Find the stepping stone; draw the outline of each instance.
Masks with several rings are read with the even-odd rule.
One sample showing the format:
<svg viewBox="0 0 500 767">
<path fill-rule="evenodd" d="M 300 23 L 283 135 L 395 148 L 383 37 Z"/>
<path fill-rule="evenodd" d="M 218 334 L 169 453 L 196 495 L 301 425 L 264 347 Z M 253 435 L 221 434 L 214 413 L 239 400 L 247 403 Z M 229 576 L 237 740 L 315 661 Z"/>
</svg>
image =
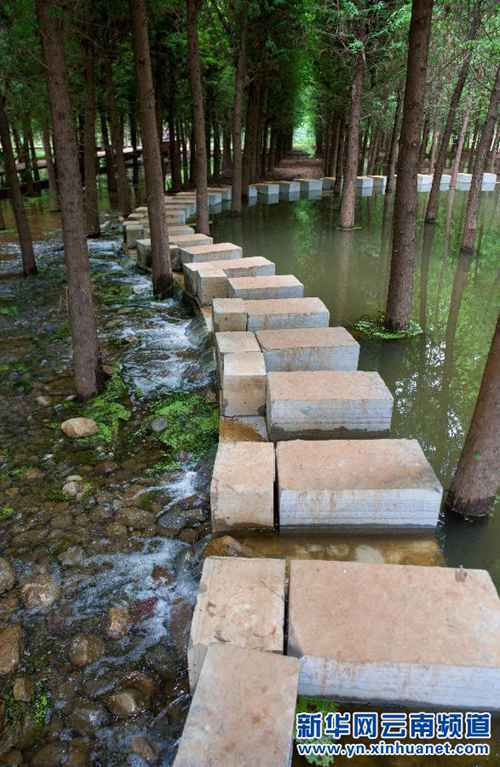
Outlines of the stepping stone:
<svg viewBox="0 0 500 767">
<path fill-rule="evenodd" d="M 213 300 L 212 309 L 213 325 L 215 332 L 234 331 L 247 331 L 247 313 L 245 307 L 245 303 L 242 299 L 230 298 L 217 298 Z"/>
<path fill-rule="evenodd" d="M 417 191 L 426 191 L 431 189 L 432 183 L 433 178 L 432 174 L 417 174 Z"/>
<path fill-rule="evenodd" d="M 357 176 L 356 181 L 356 187 L 365 191 L 373 190 L 374 182 L 373 178 L 370 176 Z"/>
<path fill-rule="evenodd" d="M 221 196 L 222 201 L 230 201 L 232 198 L 232 186 L 225 186 L 223 187 L 212 187 L 207 190 L 211 193 L 214 193 Z"/>
<path fill-rule="evenodd" d="M 264 196 L 269 198 L 279 197 L 280 188 L 279 183 L 257 183 L 253 185 L 256 189 L 259 196 Z"/>
<path fill-rule="evenodd" d="M 192 234 L 173 236 L 169 238 L 170 244 L 170 253 L 172 260 L 172 267 L 179 270 L 182 268 L 180 256 L 180 248 L 188 248 L 193 246 L 212 245 L 213 243 L 213 237 L 193 232 Z"/>
<path fill-rule="evenodd" d="M 481 190 L 494 190 L 495 188 L 497 177 L 496 173 L 490 173 L 484 172 L 482 178 Z"/>
<path fill-rule="evenodd" d="M 373 175 L 369 177 L 373 180 L 373 188 L 379 191 L 384 192 L 386 187 L 387 180 L 387 176 L 383 175 Z"/>
<path fill-rule="evenodd" d="M 245 300 L 244 305 L 248 317 L 246 329 L 254 331 L 269 329 L 318 327 L 328 327 L 330 319 L 329 311 L 322 301 L 315 297 L 301 298 L 256 300 Z M 228 299 L 232 301 L 241 299 Z"/>
<path fill-rule="evenodd" d="M 293 658 L 226 645 L 212 645 L 208 650 L 198 685 L 190 707 L 173 767 L 215 767 L 289 767 L 292 758 L 299 662 Z"/>
<path fill-rule="evenodd" d="M 295 200 L 299 198 L 301 190 L 299 181 L 279 181 L 279 192 L 280 198 L 288 200 Z"/>
<path fill-rule="evenodd" d="M 290 571 L 288 654 L 301 659 L 299 694 L 331 697 L 336 700 L 368 702 L 385 706 L 391 704 L 412 708 L 421 707 L 496 711 L 500 710 L 500 600 L 487 571 L 404 565 L 366 564 L 317 561 L 292 561 Z"/>
<path fill-rule="evenodd" d="M 200 305 L 210 305 L 214 298 L 230 297 L 228 277 L 253 277 L 269 275 L 274 275 L 275 271 L 274 263 L 262 257 L 247 258 L 208 262 L 203 262 L 196 264 L 186 264 L 185 271 L 191 268 L 196 272 L 189 284 L 194 285 L 194 293 Z"/>
<path fill-rule="evenodd" d="M 140 212 L 136 210 L 137 211 L 132 211 L 129 215 L 126 222 L 141 221 L 146 217 L 147 217 L 147 213 Z"/>
<path fill-rule="evenodd" d="M 227 442 L 219 444 L 214 467 L 210 491 L 212 527 L 214 531 L 243 528 L 264 529 L 274 529 L 274 488 L 275 466 L 274 447 L 271 443 Z"/>
<path fill-rule="evenodd" d="M 196 687 L 208 646 L 215 643 L 229 644 L 244 648 L 265 652 L 282 654 L 284 649 L 285 570 L 285 561 L 281 559 L 216 557 L 211 556 L 205 559 L 190 631 L 188 650 L 188 669 L 191 692 Z M 243 444 L 248 454 L 253 451 L 259 454 L 273 448 L 268 444 L 235 443 L 223 446 L 228 451 L 236 444 Z"/>
<path fill-rule="evenodd" d="M 197 246 L 192 246 L 188 248 L 180 248 L 179 250 L 181 259 L 183 264 L 189 263 L 204 262 L 217 260 L 238 259 L 242 257 L 242 248 L 232 243 L 217 243 L 217 244 Z"/>
<path fill-rule="evenodd" d="M 222 381 L 224 368 L 224 359 L 227 354 L 244 353 L 252 352 L 253 353 L 260 353 L 261 349 L 256 339 L 255 334 L 247 331 L 242 331 L 238 332 L 219 332 L 215 334 L 215 345 L 217 366 L 220 378 Z"/>
<path fill-rule="evenodd" d="M 401 439 L 294 441 L 278 444 L 276 453 L 279 502 L 279 528 L 330 527 L 394 529 L 435 528 L 438 522 L 442 495 L 442 488 L 417 441 Z"/>
<path fill-rule="evenodd" d="M 219 423 L 219 443 L 224 442 L 268 442 L 267 429 L 265 418 L 260 416 L 237 416 L 233 417 L 221 416 Z"/>
<path fill-rule="evenodd" d="M 138 222 L 130 221 L 124 222 L 124 237 L 126 246 L 128 249 L 132 249 L 136 247 L 137 239 L 144 237 L 144 227 L 142 223 Z"/>
<path fill-rule="evenodd" d="M 450 187 L 451 179 L 451 175 L 449 174 L 443 174 L 441 175 L 440 184 L 440 190 L 448 190 Z"/>
<path fill-rule="evenodd" d="M 166 211 L 165 215 L 165 219 L 169 227 L 172 224 L 178 224 L 182 225 L 186 223 L 186 215 L 185 211 L 181 211 L 173 212 Z"/>
<path fill-rule="evenodd" d="M 139 239 L 136 241 L 137 255 L 136 260 L 136 264 L 139 269 L 146 270 L 151 268 L 151 239 Z"/>
<path fill-rule="evenodd" d="M 261 352 L 242 351 L 244 352 L 226 354 L 224 358 L 224 365 L 221 375 L 221 414 L 228 416 L 251 415 L 264 415 L 266 404 L 266 372 L 264 358 Z"/>
<path fill-rule="evenodd" d="M 334 187 L 336 179 L 335 177 L 324 177 L 322 178 L 323 186 L 323 190 L 330 190 Z"/>
<path fill-rule="evenodd" d="M 338 370 L 351 371 L 357 369 L 359 354 L 359 343 L 342 327 L 325 327 L 317 328 L 274 330 L 266 330 L 258 331 L 256 335 L 265 359 L 267 372 L 304 370 L 306 371 L 329 370 Z"/>
<path fill-rule="evenodd" d="M 457 187 L 462 189 L 466 189 L 470 188 L 471 183 L 472 179 L 472 174 L 466 173 L 457 173 Z"/>
<path fill-rule="evenodd" d="M 323 188 L 323 184 L 322 179 L 317 179 L 301 178 L 296 180 L 300 183 L 300 188 L 301 192 L 308 194 L 320 194 Z"/>
<path fill-rule="evenodd" d="M 247 198 L 250 199 L 256 199 L 258 195 L 258 191 L 255 185 L 249 185 L 248 187 L 247 194 Z"/>
<path fill-rule="evenodd" d="M 345 435 L 345 430 L 357 432 L 375 432 L 390 430 L 393 401 L 393 397 L 378 373 L 361 371 L 348 372 L 342 371 L 298 371 L 294 372 L 268 372 L 266 414 L 269 436 L 272 441 L 305 438 L 325 438 Z"/>
<path fill-rule="evenodd" d="M 304 286 L 294 275 L 270 275 L 272 276 L 231 277 L 229 280 L 229 296 L 247 299 L 272 299 L 299 298 L 303 297 L 304 291 Z"/>
<path fill-rule="evenodd" d="M 181 236 L 194 235 L 195 231 L 192 226 L 184 225 L 174 225 L 168 227 L 169 241 L 172 243 L 177 243 L 178 238 Z M 200 236 L 205 236 L 204 234 Z"/>
</svg>

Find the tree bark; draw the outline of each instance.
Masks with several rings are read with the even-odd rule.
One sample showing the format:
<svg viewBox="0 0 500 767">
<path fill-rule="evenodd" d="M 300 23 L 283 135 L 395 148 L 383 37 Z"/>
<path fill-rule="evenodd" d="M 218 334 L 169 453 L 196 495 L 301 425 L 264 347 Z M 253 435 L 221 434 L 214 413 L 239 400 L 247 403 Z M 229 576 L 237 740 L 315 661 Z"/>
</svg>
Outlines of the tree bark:
<svg viewBox="0 0 500 767">
<path fill-rule="evenodd" d="M 133 185 L 135 189 L 139 184 L 139 174 L 138 149 L 137 122 L 135 113 L 136 107 L 136 102 L 131 100 L 130 106 L 129 117 L 130 134 L 133 153 Z"/>
<path fill-rule="evenodd" d="M 86 86 L 84 124 L 84 200 L 86 217 L 87 235 L 91 237 L 99 236 L 100 230 L 97 183 L 97 156 L 96 133 L 96 103 L 95 62 L 96 52 L 94 43 L 89 34 L 84 43 L 85 69 L 85 82 Z"/>
<path fill-rule="evenodd" d="M 104 111 L 100 111 L 101 134 L 105 153 L 106 171 L 109 198 L 113 204 L 117 198 L 117 191 L 116 168 L 115 159 L 110 145 L 107 121 Z"/>
<path fill-rule="evenodd" d="M 349 133 L 347 139 L 347 158 L 342 193 L 340 216 L 340 228 L 345 229 L 353 228 L 355 220 L 355 210 L 356 180 L 358 168 L 359 144 L 359 136 L 364 67 L 363 52 L 359 52 L 356 57 L 354 76 L 351 91 L 351 103 Z"/>
<path fill-rule="evenodd" d="M 130 0 L 130 11 L 132 19 L 132 26 L 137 83 L 137 89 L 140 112 L 146 192 L 151 238 L 153 293 L 163 299 L 172 292 L 173 282 L 170 258 L 168 230 L 166 220 L 162 169 L 155 111 L 155 99 L 151 65 L 145 0 Z"/>
<path fill-rule="evenodd" d="M 180 151 L 180 138 L 178 130 L 176 130 L 176 80 L 175 57 L 171 56 L 169 60 L 169 73 L 170 71 L 168 94 L 168 119 L 169 141 L 169 154 L 171 170 L 171 192 L 179 192 L 182 186 L 181 162 Z"/>
<path fill-rule="evenodd" d="M 40 196 L 41 192 L 39 185 L 40 183 L 40 176 L 38 164 L 38 159 L 36 154 L 36 150 L 34 142 L 34 137 L 32 128 L 31 121 L 28 121 L 27 124 L 26 129 L 29 147 L 29 151 L 31 158 L 33 176 L 36 186 L 36 194 Z"/>
<path fill-rule="evenodd" d="M 459 462 L 447 496 L 446 503 L 448 509 L 465 517 L 483 517 L 490 513 L 494 505 L 500 474 L 500 316 L 497 322 L 472 419 Z"/>
<path fill-rule="evenodd" d="M 240 35 L 238 52 L 235 71 L 235 89 L 232 122 L 233 164 L 232 189 L 232 213 L 236 215 L 241 214 L 243 189 L 242 185 L 243 158 L 242 149 L 242 107 L 246 62 L 247 9 L 247 0 L 242 0 L 243 7 L 241 11 L 240 26 Z"/>
<path fill-rule="evenodd" d="M 107 57 L 104 62 L 104 74 L 106 97 L 107 111 L 110 122 L 111 136 L 111 148 L 114 158 L 114 164 L 116 169 L 118 201 L 120 211 L 124 217 L 128 216 L 131 210 L 129 189 L 127 171 L 123 151 L 123 133 L 114 90 L 113 72 L 111 59 Z"/>
<path fill-rule="evenodd" d="M 341 191 L 343 170 L 343 161 L 345 150 L 344 150 L 346 141 L 345 132 L 345 123 L 342 117 L 339 127 L 339 133 L 338 148 L 335 172 L 335 181 L 333 191 L 333 195 L 339 195 Z"/>
<path fill-rule="evenodd" d="M 451 98 L 445 126 L 441 138 L 435 166 L 433 172 L 433 178 L 431 190 L 428 201 L 425 219 L 425 223 L 435 223 L 439 206 L 439 195 L 441 178 L 445 167 L 449 143 L 452 134 L 456 113 L 468 74 L 473 49 L 469 46 L 466 51 L 464 57 Z M 480 23 L 480 9 L 481 5 L 478 0 L 475 4 L 468 39 L 469 43 L 476 37 Z"/>
<path fill-rule="evenodd" d="M 405 330 L 411 318 L 416 251 L 417 179 L 419 148 L 425 92 L 427 65 L 433 6 L 433 0 L 413 0 L 409 39 L 406 85 L 400 141 L 394 213 L 393 218 L 393 239 L 390 277 L 386 316 L 386 325 L 390 330 Z"/>
<path fill-rule="evenodd" d="M 476 234 L 477 216 L 479 205 L 482 179 L 497 117 L 498 106 L 500 101 L 500 65 L 496 72 L 495 82 L 492 89 L 486 120 L 483 126 L 474 160 L 471 184 L 467 199 L 461 249 L 473 252 Z"/>
<path fill-rule="evenodd" d="M 198 42 L 197 23 L 198 14 L 201 4 L 201 0 L 187 0 L 188 62 L 193 102 L 194 134 L 196 147 L 195 170 L 196 198 L 197 210 L 196 212 L 198 233 L 209 234 L 207 163 L 204 108 L 200 58 Z"/>
<path fill-rule="evenodd" d="M 48 93 L 53 125 L 63 224 L 64 251 L 68 286 L 68 300 L 73 349 L 73 360 L 76 389 L 80 399 L 87 399 L 99 391 L 104 381 L 95 320 L 86 237 L 83 200 L 78 161 L 78 150 L 70 100 L 64 49 L 63 13 L 57 0 L 36 0 L 37 14 L 47 72 Z"/>
<path fill-rule="evenodd" d="M 38 273 L 37 269 L 30 228 L 24 207 L 22 194 L 16 167 L 16 163 L 12 146 L 9 122 L 5 104 L 5 96 L 0 95 L 0 139 L 3 150 L 6 179 L 10 189 L 11 200 L 21 251 L 24 277 Z"/>
<path fill-rule="evenodd" d="M 465 106 L 464 115 L 453 162 L 451 171 L 450 188 L 450 192 L 453 192 L 456 188 L 457 178 L 460 167 L 464 144 L 466 134 L 470 116 L 470 99 L 467 99 Z"/>
<path fill-rule="evenodd" d="M 395 172 L 398 153 L 400 122 L 402 109 L 402 103 L 401 92 L 398 88 L 397 95 L 396 107 L 393 126 L 391 134 L 389 149 L 385 171 L 387 180 L 386 183 L 386 194 L 392 193 L 394 184 Z"/>
<path fill-rule="evenodd" d="M 32 197 L 36 195 L 32 170 L 32 162 L 30 149 L 28 136 L 28 132 L 24 126 L 22 131 L 23 141 L 23 158 L 24 168 L 22 172 L 22 176 L 26 187 L 26 196 Z"/>
<path fill-rule="evenodd" d="M 42 138 L 46 163 L 46 167 L 48 179 L 49 203 L 49 209 L 52 213 L 60 210 L 59 201 L 56 171 L 53 159 L 51 144 L 50 131 L 48 126 L 45 122 L 42 128 Z"/>
</svg>

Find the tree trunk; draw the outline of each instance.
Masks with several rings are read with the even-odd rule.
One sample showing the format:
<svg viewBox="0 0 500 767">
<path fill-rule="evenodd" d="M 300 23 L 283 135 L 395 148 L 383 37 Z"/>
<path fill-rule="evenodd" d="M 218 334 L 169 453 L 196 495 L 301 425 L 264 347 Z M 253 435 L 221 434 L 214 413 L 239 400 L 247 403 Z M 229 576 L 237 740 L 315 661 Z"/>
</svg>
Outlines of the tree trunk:
<svg viewBox="0 0 500 767">
<path fill-rule="evenodd" d="M 39 171 L 38 162 L 31 123 L 32 122 L 28 121 L 26 128 L 31 159 L 32 169 L 34 181 L 38 185 L 36 189 L 36 194 L 40 196 L 41 192 L 39 185 L 40 183 L 40 175 Z"/>
<path fill-rule="evenodd" d="M 139 185 L 139 175 L 138 148 L 137 123 L 135 111 L 137 107 L 135 102 L 131 99 L 130 105 L 129 120 L 131 143 L 133 151 L 133 185 L 136 189 Z"/>
<path fill-rule="evenodd" d="M 462 242 L 461 249 L 467 251 L 472 252 L 474 248 L 478 212 L 482 179 L 497 117 L 498 106 L 500 101 L 500 67 L 497 67 L 495 82 L 492 89 L 487 116 L 482 130 L 474 160 L 471 184 L 467 199 Z"/>
<path fill-rule="evenodd" d="M 446 161 L 448 148 L 454 125 L 456 113 L 467 77 L 473 48 L 469 46 L 466 51 L 451 98 L 444 130 L 441 137 L 438 154 L 433 172 L 432 186 L 428 201 L 425 219 L 425 223 L 434 223 L 438 214 L 440 184 Z M 476 2 L 474 8 L 470 30 L 467 38 L 469 42 L 475 38 L 480 24 L 480 2 Z"/>
<path fill-rule="evenodd" d="M 200 57 L 198 44 L 197 21 L 198 14 L 200 7 L 200 0 L 187 0 L 188 62 L 193 102 L 194 132 L 196 148 L 195 174 L 197 211 L 196 212 L 198 233 L 209 234 L 207 162 L 204 109 Z"/>
<path fill-rule="evenodd" d="M 391 134 L 389 149 L 385 171 L 387 179 L 386 184 L 386 194 L 392 193 L 393 191 L 395 172 L 398 153 L 399 137 L 402 101 L 401 92 L 398 88 L 397 95 L 396 107 L 393 126 Z"/>
<path fill-rule="evenodd" d="M 500 316 L 497 322 L 472 419 L 455 475 L 453 479 L 447 496 L 446 503 L 448 509 L 465 517 L 480 517 L 488 515 L 493 507 L 500 477 L 500 385 Z"/>
<path fill-rule="evenodd" d="M 328 162 L 328 166 L 326 170 L 326 176 L 332 177 L 335 173 L 341 136 L 341 119 L 335 118 L 332 136 L 331 150 L 330 150 Z"/>
<path fill-rule="evenodd" d="M 222 146 L 222 176 L 227 177 L 232 176 L 233 170 L 233 165 L 231 149 L 231 128 L 228 121 L 224 125 L 223 129 Z M 233 199 L 234 197 L 234 191 L 233 193 Z"/>
<path fill-rule="evenodd" d="M 421 168 L 426 159 L 428 139 L 430 130 L 430 121 L 428 117 L 429 116 L 425 116 L 424 121 L 419 151 L 418 167 Z"/>
<path fill-rule="evenodd" d="M 86 86 L 85 101 L 84 130 L 84 199 L 87 229 L 87 235 L 91 237 L 99 236 L 100 230 L 97 183 L 97 156 L 96 133 L 96 90 L 94 61 L 96 56 L 95 46 L 90 35 L 84 41 L 85 69 L 85 82 Z"/>
<path fill-rule="evenodd" d="M 493 140 L 493 145 L 490 153 L 487 167 L 487 171 L 492 173 L 496 173 L 496 166 L 498 153 L 500 150 L 500 128 L 497 128 L 496 135 Z"/>
<path fill-rule="evenodd" d="M 450 188 L 450 192 L 454 191 L 456 187 L 458 173 L 460 168 L 460 164 L 462 156 L 465 138 L 470 116 L 470 98 L 468 98 L 465 105 L 464 115 L 453 162 L 451 171 Z"/>
<path fill-rule="evenodd" d="M 123 133 L 114 90 L 112 63 L 111 59 L 107 57 L 104 62 L 104 74 L 107 108 L 110 123 L 111 135 L 111 150 L 113 154 L 116 171 L 117 181 L 118 202 L 120 211 L 124 217 L 128 216 L 131 210 L 129 189 L 127 171 L 123 151 Z"/>
<path fill-rule="evenodd" d="M 168 94 L 168 118 L 169 140 L 169 152 L 171 171 L 171 188 L 172 192 L 179 192 L 182 186 L 181 162 L 180 151 L 180 138 L 178 130 L 176 130 L 176 78 L 175 61 L 173 55 L 169 61 L 169 70 L 170 72 Z"/>
<path fill-rule="evenodd" d="M 235 75 L 235 89 L 232 122 L 233 164 L 232 189 L 232 213 L 236 215 L 241 213 L 243 192 L 242 185 L 243 156 L 242 153 L 242 107 L 246 62 L 246 35 L 247 29 L 246 18 L 247 0 L 242 0 L 243 6 L 240 22 L 240 35 L 238 55 L 236 64 Z"/>
<path fill-rule="evenodd" d="M 356 181 L 358 165 L 359 143 L 359 134 L 364 68 L 363 52 L 359 52 L 356 57 L 355 69 L 351 92 L 351 105 L 347 152 L 347 159 L 343 184 L 340 217 L 340 228 L 347 229 L 354 227 L 355 213 Z"/>
<path fill-rule="evenodd" d="M 50 131 L 48 126 L 45 122 L 42 128 L 42 138 L 46 163 L 46 167 L 48 179 L 49 203 L 49 209 L 52 213 L 60 210 L 56 171 L 53 159 L 51 144 Z"/>
<path fill-rule="evenodd" d="M 169 246 L 168 230 L 166 220 L 162 169 L 155 111 L 155 99 L 152 75 L 145 0 L 130 0 L 130 11 L 132 19 L 133 42 L 137 81 L 137 89 L 140 112 L 147 204 L 151 236 L 152 270 L 153 290 L 155 295 L 164 298 L 171 293 L 173 285 Z"/>
<path fill-rule="evenodd" d="M 214 178 L 219 178 L 221 171 L 221 155 L 220 130 L 219 125 L 216 119 L 214 119 L 212 127 L 213 135 L 213 174 Z"/>
<path fill-rule="evenodd" d="M 368 161 L 367 171 L 367 175 L 373 175 L 377 162 L 381 137 L 381 131 L 377 131 L 373 138 L 373 146 L 370 147 L 370 153 Z"/>
<path fill-rule="evenodd" d="M 104 111 L 100 111 L 101 132 L 105 155 L 106 169 L 108 192 L 110 200 L 113 204 L 117 198 L 117 190 L 116 169 L 115 158 L 110 146 L 108 128 L 106 117 Z"/>
<path fill-rule="evenodd" d="M 24 276 L 36 274 L 37 270 L 30 228 L 24 207 L 20 183 L 17 175 L 16 164 L 11 139 L 9 121 L 5 106 L 5 96 L 0 96 L 0 139 L 3 150 L 3 156 L 7 183 L 10 188 L 11 201 L 17 229 L 22 258 Z"/>
<path fill-rule="evenodd" d="M 343 170 L 343 160 L 345 152 L 345 145 L 346 141 L 345 130 L 345 123 L 342 117 L 339 127 L 339 136 L 337 157 L 335 173 L 335 181 L 333 191 L 334 195 L 339 195 L 341 191 Z"/>
<path fill-rule="evenodd" d="M 0 230 L 4 230 L 8 227 L 6 227 L 6 222 L 4 214 L 3 206 L 0 199 Z"/>
<path fill-rule="evenodd" d="M 84 210 L 78 162 L 78 150 L 68 86 L 64 49 L 63 13 L 57 0 L 36 0 L 37 13 L 47 71 L 49 101 L 52 115 L 62 214 L 64 249 L 68 289 L 68 298 L 73 350 L 73 360 L 76 389 L 80 398 L 87 399 L 98 392 L 104 382 L 92 296 L 92 291 L 84 221 Z"/>
<path fill-rule="evenodd" d="M 26 196 L 32 197 L 36 195 L 32 170 L 32 163 L 29 143 L 28 136 L 28 132 L 24 126 L 22 133 L 23 137 L 23 154 L 24 170 L 21 172 L 26 186 Z"/>
<path fill-rule="evenodd" d="M 393 238 L 391 268 L 386 315 L 386 325 L 390 330 L 405 330 L 411 318 L 416 251 L 417 178 L 419 146 L 425 93 L 426 75 L 433 6 L 433 0 L 413 0 L 409 39 L 406 85 L 400 141 L 393 225 Z"/>
<path fill-rule="evenodd" d="M 177 132 L 180 138 L 180 142 L 182 151 L 182 164 L 183 184 L 187 184 L 189 177 L 189 161 L 187 144 L 185 130 L 185 126 L 183 122 L 177 122 Z"/>
<path fill-rule="evenodd" d="M 434 169 L 435 167 L 440 137 L 440 131 L 437 130 L 433 131 L 431 153 L 430 157 L 429 170 L 429 174 L 434 174 Z"/>
</svg>

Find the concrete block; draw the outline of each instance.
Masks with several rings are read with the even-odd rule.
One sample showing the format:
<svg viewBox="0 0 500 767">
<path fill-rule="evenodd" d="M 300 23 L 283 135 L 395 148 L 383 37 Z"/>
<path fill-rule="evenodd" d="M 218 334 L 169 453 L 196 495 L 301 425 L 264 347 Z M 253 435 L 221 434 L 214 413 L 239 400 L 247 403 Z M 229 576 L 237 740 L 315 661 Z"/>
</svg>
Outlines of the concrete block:
<svg viewBox="0 0 500 767">
<path fill-rule="evenodd" d="M 258 195 L 258 191 L 255 185 L 250 185 L 248 186 L 247 195 L 248 199 L 256 199 Z"/>
<path fill-rule="evenodd" d="M 289 767 L 292 759 L 295 713 L 299 667 L 297 659 L 232 646 L 212 645 L 208 651 L 197 689 L 191 704 L 175 761 L 173 767 Z"/>
<path fill-rule="evenodd" d="M 490 191 L 495 189 L 497 177 L 496 173 L 490 173 L 484 172 L 482 178 L 481 190 Z"/>
<path fill-rule="evenodd" d="M 264 358 L 260 352 L 239 352 L 226 354 L 224 358 L 224 365 L 221 377 L 221 413 L 228 416 L 245 415 L 264 415 L 266 403 L 266 374 Z"/>
<path fill-rule="evenodd" d="M 468 173 L 457 173 L 457 188 L 467 189 L 470 188 L 471 183 L 472 179 L 472 174 Z"/>
<path fill-rule="evenodd" d="M 147 213 L 145 213 L 141 211 L 135 210 L 130 213 L 126 222 L 141 221 L 146 217 L 147 219 Z"/>
<path fill-rule="evenodd" d="M 386 187 L 387 181 L 387 176 L 383 175 L 373 175 L 369 177 L 373 180 L 373 186 L 374 190 L 384 192 Z"/>
<path fill-rule="evenodd" d="M 327 437 L 345 434 L 344 430 L 358 432 L 376 432 L 390 430 L 393 397 L 377 372 L 359 371 L 350 372 L 340 371 L 268 372 L 266 415 L 270 439 L 274 441 L 289 439 Z"/>
<path fill-rule="evenodd" d="M 300 183 L 300 188 L 301 192 L 308 194 L 320 194 L 323 188 L 323 184 L 322 179 L 301 178 L 296 180 Z"/>
<path fill-rule="evenodd" d="M 300 181 L 279 181 L 279 195 L 281 199 L 290 200 L 298 199 L 300 195 Z"/>
<path fill-rule="evenodd" d="M 292 561 L 290 572 L 288 654 L 301 659 L 299 690 L 300 694 L 332 697 L 336 700 L 360 701 L 383 705 L 496 711 L 500 710 L 500 600 L 487 571 L 418 566 L 315 561 Z"/>
<path fill-rule="evenodd" d="M 417 174 L 417 191 L 426 191 L 431 190 L 433 177 L 432 174 Z"/>
<path fill-rule="evenodd" d="M 322 328 L 301 328 L 278 330 L 263 330 L 257 332 L 257 340 L 264 355 L 267 371 L 297 371 L 338 370 L 351 371 L 357 369 L 359 354 L 359 343 L 342 327 L 324 327 Z"/>
<path fill-rule="evenodd" d="M 242 257 L 242 248 L 232 243 L 218 243 L 210 245 L 192 246 L 188 248 L 179 248 L 181 259 L 183 264 L 187 263 L 233 259 L 238 259 Z"/>
<path fill-rule="evenodd" d="M 209 202 L 209 208 L 213 209 L 218 207 L 221 206 L 222 200 L 222 194 L 219 192 L 209 192 L 208 196 Z"/>
<path fill-rule="evenodd" d="M 449 189 L 450 187 L 451 179 L 451 175 L 449 174 L 443 174 L 441 175 L 440 184 L 440 190 L 445 191 Z"/>
<path fill-rule="evenodd" d="M 231 201 L 232 197 L 232 186 L 224 186 L 222 187 L 209 187 L 208 191 L 216 194 L 220 194 L 221 198 L 221 201 Z"/>
<path fill-rule="evenodd" d="M 268 329 L 299 328 L 312 327 L 328 327 L 330 318 L 328 309 L 320 299 L 315 297 L 307 298 L 253 300 L 245 300 L 244 305 L 248 316 L 247 329 L 254 331 Z"/>
<path fill-rule="evenodd" d="M 210 493 L 212 526 L 214 531 L 242 528 L 274 528 L 274 485 L 275 469 L 274 446 L 270 443 L 228 442 L 219 444 L 213 472 Z"/>
<path fill-rule="evenodd" d="M 169 237 L 169 241 L 176 244 L 178 237 L 187 235 L 191 235 L 195 234 L 195 230 L 192 226 L 184 225 L 173 225 L 168 228 Z"/>
<path fill-rule="evenodd" d="M 304 286 L 294 275 L 272 275 L 270 276 L 230 277 L 229 282 L 229 296 L 247 299 L 272 299 L 301 298 L 304 294 Z"/>
<path fill-rule="evenodd" d="M 138 239 L 136 242 L 137 256 L 136 261 L 137 267 L 143 270 L 151 269 L 151 239 Z"/>
<path fill-rule="evenodd" d="M 227 274 L 221 269 L 214 269 L 207 271 L 197 272 L 195 280 L 196 285 L 195 296 L 200 306 L 210 306 L 214 298 L 226 298 L 230 296 Z"/>
<path fill-rule="evenodd" d="M 177 211 L 173 211 L 165 210 L 165 216 L 167 225 L 174 224 L 185 224 L 187 216 L 185 211 L 181 210 Z"/>
<path fill-rule="evenodd" d="M 215 332 L 228 331 L 245 331 L 247 328 L 247 312 L 245 308 L 245 302 L 241 299 L 227 298 L 213 299 L 212 308 L 213 325 Z"/>
<path fill-rule="evenodd" d="M 323 186 L 323 190 L 327 191 L 332 190 L 335 184 L 335 177 L 324 177 L 322 178 Z"/>
<path fill-rule="evenodd" d="M 442 497 L 442 488 L 417 441 L 401 439 L 378 439 L 374 440 L 345 440 L 297 441 L 279 443 L 277 447 L 277 468 L 280 528 L 346 528 L 358 530 L 377 529 L 405 530 L 409 528 L 433 528 L 437 527 Z"/>
<path fill-rule="evenodd" d="M 262 182 L 254 184 L 258 195 L 269 198 L 279 198 L 280 188 L 279 183 Z"/>
<path fill-rule="evenodd" d="M 141 239 L 144 235 L 144 225 L 140 222 L 128 221 L 124 223 L 124 236 L 125 244 L 128 249 L 132 249 L 136 247 L 137 239 Z"/>
<path fill-rule="evenodd" d="M 247 353 L 247 352 L 260 353 L 260 347 L 257 341 L 254 333 L 243 331 L 238 332 L 219 332 L 215 334 L 215 344 L 217 367 L 219 371 L 220 379 L 222 381 L 224 366 L 224 359 L 226 354 Z"/>
<path fill-rule="evenodd" d="M 265 418 L 260 416 L 235 416 L 233 417 L 221 416 L 219 423 L 219 443 L 228 441 L 231 442 L 268 442 L 267 427 Z"/>
<path fill-rule="evenodd" d="M 370 176 L 357 176 L 356 181 L 356 185 L 357 189 L 368 190 L 373 190 L 374 182 L 373 178 Z"/>
</svg>

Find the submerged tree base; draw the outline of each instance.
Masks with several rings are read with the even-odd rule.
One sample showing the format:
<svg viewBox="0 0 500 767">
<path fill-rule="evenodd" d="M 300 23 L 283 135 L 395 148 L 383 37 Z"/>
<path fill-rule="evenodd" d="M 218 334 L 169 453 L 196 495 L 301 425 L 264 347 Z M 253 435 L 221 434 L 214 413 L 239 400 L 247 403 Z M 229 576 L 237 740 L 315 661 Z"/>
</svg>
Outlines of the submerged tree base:
<svg viewBox="0 0 500 767">
<path fill-rule="evenodd" d="M 364 335 L 381 340 L 403 340 L 412 338 L 417 336 L 423 334 L 423 329 L 416 321 L 410 320 L 407 328 L 400 330 L 389 330 L 385 325 L 385 319 L 384 315 L 380 315 L 378 319 L 374 320 L 369 318 L 363 317 L 358 320 L 353 326 L 354 330 Z"/>
<path fill-rule="evenodd" d="M 494 506 L 496 500 L 495 496 L 484 498 L 480 498 L 467 500 L 460 498 L 454 493 L 449 492 L 446 497 L 445 504 L 446 511 L 451 512 L 469 521 L 484 519 L 492 514 Z"/>
</svg>

